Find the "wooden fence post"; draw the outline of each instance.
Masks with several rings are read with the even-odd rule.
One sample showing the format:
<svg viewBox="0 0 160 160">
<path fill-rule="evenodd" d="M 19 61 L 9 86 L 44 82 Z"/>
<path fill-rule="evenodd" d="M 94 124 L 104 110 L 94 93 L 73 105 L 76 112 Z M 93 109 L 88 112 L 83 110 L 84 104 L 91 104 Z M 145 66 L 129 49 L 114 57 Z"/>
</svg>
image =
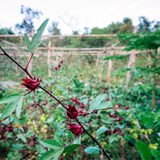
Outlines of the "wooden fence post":
<svg viewBox="0 0 160 160">
<path fill-rule="evenodd" d="M 112 61 L 113 60 L 109 59 L 108 66 L 108 72 L 107 79 L 110 79 L 112 67 Z M 112 48 L 111 51 L 111 56 L 115 55 L 114 54 L 114 48 Z"/>
<path fill-rule="evenodd" d="M 48 69 L 48 76 L 51 77 L 51 68 L 50 61 L 51 53 L 50 49 L 51 45 L 51 41 L 49 41 L 48 46 L 48 57 L 47 61 Z"/>
<path fill-rule="evenodd" d="M 129 62 L 127 68 L 131 69 L 132 68 L 133 68 L 136 58 L 135 54 L 135 50 L 132 50 L 132 51 L 129 58 Z M 127 75 L 126 84 L 127 89 L 129 86 L 129 84 L 131 80 L 131 71 L 127 71 Z M 138 31 L 137 27 L 138 26 L 134 27 L 133 34 L 136 34 Z"/>
<path fill-rule="evenodd" d="M 101 51 L 97 52 L 97 56 L 96 65 L 97 66 L 99 62 L 100 52 Z"/>
<path fill-rule="evenodd" d="M 132 50 L 132 51 L 129 58 L 129 62 L 127 66 L 128 69 L 129 67 L 129 69 L 133 68 L 135 61 L 136 57 L 135 54 L 135 50 Z M 128 89 L 129 85 L 129 84 L 131 80 L 131 71 L 127 71 L 127 75 L 126 86 Z"/>
</svg>

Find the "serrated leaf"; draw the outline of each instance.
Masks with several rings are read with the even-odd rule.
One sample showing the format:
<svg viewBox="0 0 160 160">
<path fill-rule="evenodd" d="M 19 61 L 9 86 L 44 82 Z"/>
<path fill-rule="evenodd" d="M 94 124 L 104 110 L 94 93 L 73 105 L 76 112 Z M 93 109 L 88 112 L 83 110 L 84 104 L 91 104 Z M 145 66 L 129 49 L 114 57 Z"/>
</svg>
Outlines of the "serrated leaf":
<svg viewBox="0 0 160 160">
<path fill-rule="evenodd" d="M 18 119 L 20 116 L 22 106 L 23 98 L 25 96 L 22 96 L 19 101 L 16 108 L 16 113 Z"/>
<path fill-rule="evenodd" d="M 94 108 L 94 110 L 98 110 L 107 109 L 108 108 L 109 109 L 113 107 L 110 101 L 106 101 L 106 102 L 101 103 Z"/>
<path fill-rule="evenodd" d="M 62 148 L 63 146 L 63 141 L 56 133 L 54 136 L 55 140 L 59 143 Z"/>
<path fill-rule="evenodd" d="M 55 149 L 45 152 L 40 158 L 40 160 L 52 160 L 50 159 L 54 160 L 58 160 L 59 156 L 62 154 L 63 150 L 63 148 L 59 149 Z"/>
<path fill-rule="evenodd" d="M 141 156 L 142 160 L 152 160 L 152 156 L 149 150 L 146 146 L 147 145 L 145 145 L 140 141 L 136 141 L 136 146 Z"/>
<path fill-rule="evenodd" d="M 32 52 L 31 49 L 31 44 L 28 36 L 25 32 L 24 37 L 28 51 L 31 52 Z"/>
<path fill-rule="evenodd" d="M 54 149 L 60 148 L 59 149 L 63 147 L 55 140 L 41 140 L 43 141 L 39 141 L 44 147 L 48 147 Z"/>
<path fill-rule="evenodd" d="M 99 128 L 96 133 L 98 134 L 96 135 L 99 135 L 107 131 L 109 129 L 104 126 L 103 126 Z"/>
<path fill-rule="evenodd" d="M 42 35 L 49 20 L 50 19 L 46 19 L 38 29 L 36 35 L 35 33 L 31 43 L 31 50 L 33 54 L 36 49 L 40 44 L 40 39 Z"/>
<path fill-rule="evenodd" d="M 12 94 L 14 95 L 10 95 L 5 97 L 1 99 L 0 100 L 0 104 L 7 103 L 15 100 L 20 98 L 21 95 L 17 94 Z"/>
<path fill-rule="evenodd" d="M 19 101 L 19 100 L 21 98 L 17 99 L 11 102 L 7 107 L 2 114 L 2 116 L 0 118 L 1 122 L 2 122 L 11 115 Z"/>
<path fill-rule="evenodd" d="M 100 104 L 105 97 L 107 95 L 103 94 L 101 94 L 97 96 L 91 103 L 90 108 L 91 113 L 94 109 L 95 108 Z"/>
<path fill-rule="evenodd" d="M 95 147 L 87 147 L 84 151 L 89 154 L 98 155 L 100 153 L 100 149 Z"/>
</svg>

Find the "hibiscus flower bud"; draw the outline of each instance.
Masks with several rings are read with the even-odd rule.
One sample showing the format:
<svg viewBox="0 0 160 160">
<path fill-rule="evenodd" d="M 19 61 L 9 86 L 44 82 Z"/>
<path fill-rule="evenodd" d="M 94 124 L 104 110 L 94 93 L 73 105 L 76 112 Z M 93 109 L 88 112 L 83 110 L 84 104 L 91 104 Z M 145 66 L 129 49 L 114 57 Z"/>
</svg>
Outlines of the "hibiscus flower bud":
<svg viewBox="0 0 160 160">
<path fill-rule="evenodd" d="M 10 132 L 13 132 L 14 128 L 10 125 L 8 128 L 9 133 Z"/>
<path fill-rule="evenodd" d="M 80 108 L 84 109 L 82 108 L 84 108 L 84 104 L 82 102 L 80 105 Z"/>
<path fill-rule="evenodd" d="M 75 103 L 78 104 L 79 102 L 79 100 L 75 99 Z"/>
<path fill-rule="evenodd" d="M 67 123 L 69 126 L 66 127 L 66 129 L 71 131 L 74 135 L 78 136 L 83 133 L 82 130 L 82 126 L 78 124 L 74 123 Z"/>
<path fill-rule="evenodd" d="M 125 109 L 128 110 L 129 108 L 129 106 L 126 106 Z"/>
<path fill-rule="evenodd" d="M 5 135 L 1 135 L 1 139 L 5 139 Z"/>
<path fill-rule="evenodd" d="M 106 101 L 109 101 L 109 98 L 106 98 Z"/>
<path fill-rule="evenodd" d="M 34 79 L 30 79 L 26 77 L 26 79 L 23 79 L 21 80 L 25 82 L 21 83 L 20 84 L 24 86 L 30 91 L 36 92 L 35 91 L 38 87 L 40 83 L 42 80 L 41 79 L 37 79 L 37 81 L 34 77 Z"/>
<path fill-rule="evenodd" d="M 60 66 L 62 65 L 58 64 L 58 68 L 62 67 Z"/>
<path fill-rule="evenodd" d="M 70 103 L 68 109 L 67 107 L 67 112 L 66 112 L 68 117 L 71 119 L 75 119 L 78 115 L 78 111 L 75 106 L 76 105 L 70 105 Z"/>
</svg>

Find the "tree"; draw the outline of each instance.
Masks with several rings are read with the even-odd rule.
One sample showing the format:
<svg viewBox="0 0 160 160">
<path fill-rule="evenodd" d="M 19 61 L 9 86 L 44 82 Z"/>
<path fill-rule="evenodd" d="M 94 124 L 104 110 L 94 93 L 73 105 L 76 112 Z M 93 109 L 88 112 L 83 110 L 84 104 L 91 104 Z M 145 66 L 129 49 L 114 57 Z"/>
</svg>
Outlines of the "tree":
<svg viewBox="0 0 160 160">
<path fill-rule="evenodd" d="M 111 34 L 117 34 L 123 24 L 120 22 L 115 22 L 117 23 L 112 22 L 111 24 L 107 26 L 108 33 Z"/>
<path fill-rule="evenodd" d="M 29 7 L 27 8 L 22 5 L 21 8 L 21 14 L 25 15 L 24 16 L 24 18 L 21 24 L 16 24 L 16 28 L 20 31 L 19 33 L 25 32 L 29 34 L 31 33 L 32 29 L 34 29 L 34 19 L 39 19 L 40 17 L 41 14 L 42 16 L 42 12 L 37 10 L 34 10 Z"/>
<path fill-rule="evenodd" d="M 52 22 L 52 26 L 48 28 L 49 33 L 52 35 L 61 35 L 60 29 L 58 29 L 58 22 Z"/>
<path fill-rule="evenodd" d="M 126 17 L 126 18 L 123 19 L 123 25 L 122 25 L 117 33 L 120 34 L 118 33 L 132 32 L 133 32 L 134 26 L 132 24 L 132 20 L 131 19 Z"/>
<path fill-rule="evenodd" d="M 152 29 L 152 24 L 155 22 L 153 21 L 150 22 L 146 17 L 142 16 L 140 17 L 139 18 L 140 24 L 139 22 L 138 28 L 139 32 L 151 31 Z"/>
<path fill-rule="evenodd" d="M 11 28 L 1 28 L 0 31 L 0 35 L 14 35 L 15 34 L 12 30 Z M 19 41 L 19 39 L 18 38 L 10 37 L 5 37 L 2 39 L 10 42 L 18 43 Z"/>
</svg>

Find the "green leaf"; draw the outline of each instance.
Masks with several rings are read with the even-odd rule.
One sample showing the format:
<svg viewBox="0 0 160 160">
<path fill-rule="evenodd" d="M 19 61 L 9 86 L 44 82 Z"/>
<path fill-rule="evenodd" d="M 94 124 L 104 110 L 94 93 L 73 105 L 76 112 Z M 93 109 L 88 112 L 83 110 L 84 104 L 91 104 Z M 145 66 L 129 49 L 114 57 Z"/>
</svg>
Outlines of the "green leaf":
<svg viewBox="0 0 160 160">
<path fill-rule="evenodd" d="M 21 117 L 20 116 L 22 106 L 23 98 L 25 96 L 22 96 L 19 101 L 17 106 L 16 111 L 17 118 Z"/>
<path fill-rule="evenodd" d="M 35 33 L 31 43 L 31 50 L 32 52 L 30 53 L 34 53 L 34 52 L 40 44 L 40 39 L 42 35 L 49 20 L 50 19 L 46 19 L 38 29 L 36 35 Z"/>
<path fill-rule="evenodd" d="M 127 57 L 129 57 L 129 55 L 123 55 L 119 56 L 108 56 L 103 59 L 104 60 L 110 60 L 108 59 L 114 60 L 119 59 L 123 59 Z"/>
<path fill-rule="evenodd" d="M 61 147 L 63 147 L 63 140 L 56 134 L 55 133 L 54 137 L 57 142 L 58 142 Z"/>
<path fill-rule="evenodd" d="M 156 158 L 153 160 L 159 160 L 160 155 L 160 151 L 153 149 L 151 149 L 151 151 L 152 155 Z"/>
<path fill-rule="evenodd" d="M 21 98 L 17 99 L 11 102 L 7 107 L 2 114 L 0 118 L 1 122 L 2 122 L 11 115 L 14 110 L 20 99 Z"/>
<path fill-rule="evenodd" d="M 59 149 L 55 149 L 48 151 L 41 156 L 40 159 L 41 160 L 52 160 L 50 159 L 54 160 L 58 160 L 59 156 L 62 154 L 63 150 L 63 148 Z"/>
<path fill-rule="evenodd" d="M 21 139 L 25 144 L 26 142 L 26 137 L 25 139 L 24 135 L 20 134 L 17 134 L 17 138 Z"/>
<path fill-rule="evenodd" d="M 100 127 L 97 131 L 97 135 L 99 135 L 103 133 L 108 130 L 105 126 Z"/>
<path fill-rule="evenodd" d="M 113 135 L 109 137 L 109 143 L 111 143 L 115 141 L 117 137 L 116 135 Z"/>
<path fill-rule="evenodd" d="M 100 149 L 95 147 L 87 147 L 84 151 L 89 154 L 98 155 L 100 153 Z"/>
<path fill-rule="evenodd" d="M 91 103 L 90 108 L 91 113 L 99 104 L 100 104 L 105 97 L 107 95 L 103 94 L 98 95 Z"/>
<path fill-rule="evenodd" d="M 153 124 L 152 119 L 148 117 L 146 116 L 148 115 L 141 115 L 140 119 L 142 123 L 143 124 L 147 127 L 154 125 Z"/>
<path fill-rule="evenodd" d="M 32 52 L 31 49 L 31 44 L 28 36 L 25 32 L 24 37 L 28 51 L 31 52 Z"/>
<path fill-rule="evenodd" d="M 54 149 L 60 148 L 58 149 L 62 148 L 61 144 L 60 144 L 55 140 L 41 140 L 43 141 L 39 141 L 44 147 L 48 147 Z"/>
<path fill-rule="evenodd" d="M 106 101 L 106 102 L 101 103 L 94 108 L 94 110 L 98 110 L 107 109 L 108 107 L 108 109 L 113 107 L 110 101 Z"/>
<path fill-rule="evenodd" d="M 66 153 L 65 157 L 66 156 L 67 156 L 73 152 L 79 145 L 80 144 L 72 144 L 70 145 L 66 148 L 64 149 L 63 153 Z"/>
<path fill-rule="evenodd" d="M 7 103 L 15 100 L 20 98 L 21 95 L 17 94 L 12 94 L 14 95 L 10 95 L 5 97 L 1 99 L 0 100 L 0 104 Z"/>
<path fill-rule="evenodd" d="M 142 159 L 143 160 L 152 160 L 152 156 L 149 150 L 146 146 L 147 145 L 143 145 L 145 144 L 140 141 L 136 141 L 136 146 L 139 152 Z"/>
</svg>

